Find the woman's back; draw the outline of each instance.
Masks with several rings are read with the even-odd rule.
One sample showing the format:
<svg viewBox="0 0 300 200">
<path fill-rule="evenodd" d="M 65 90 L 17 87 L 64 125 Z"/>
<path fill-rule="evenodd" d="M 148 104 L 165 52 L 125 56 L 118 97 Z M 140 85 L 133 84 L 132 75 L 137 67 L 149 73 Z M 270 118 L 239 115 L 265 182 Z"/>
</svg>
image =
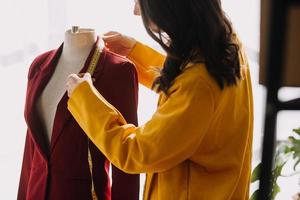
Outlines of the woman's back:
<svg viewBox="0 0 300 200">
<path fill-rule="evenodd" d="M 182 129 L 182 126 L 190 125 L 182 132 L 181 145 L 188 143 L 189 138 L 196 138 L 200 141 L 192 144 L 199 144 L 187 159 L 170 169 L 159 173 L 148 174 L 146 184 L 145 199 L 162 200 L 166 199 L 175 200 L 195 199 L 199 200 L 222 199 L 248 199 L 251 164 L 253 117 L 253 110 L 251 84 L 249 71 L 247 63 L 243 61 L 243 77 L 236 86 L 226 87 L 222 91 L 215 81 L 208 73 L 204 64 L 196 64 L 189 67 L 179 76 L 175 80 L 174 85 L 170 88 L 170 92 L 177 90 L 184 92 L 172 97 L 174 101 L 182 101 L 178 98 L 184 98 L 187 105 L 182 104 L 181 107 L 192 106 L 195 111 L 200 110 L 200 112 L 194 112 L 187 118 L 182 119 L 180 123 L 172 125 L 174 129 Z M 189 100 L 193 95 L 197 95 L 199 93 L 199 98 L 207 99 L 207 102 L 212 101 L 212 109 L 213 113 L 207 114 L 205 105 Z M 159 106 L 164 106 L 165 101 L 168 101 L 168 97 L 162 94 L 160 99 Z M 195 137 L 189 134 L 197 134 L 197 131 L 189 131 L 197 128 L 202 137 Z M 168 113 L 173 116 L 179 109 L 175 109 Z M 195 87 L 198 83 L 199 87 Z M 166 143 L 166 148 L 169 148 Z M 207 125 L 204 124 L 209 121 Z"/>
</svg>

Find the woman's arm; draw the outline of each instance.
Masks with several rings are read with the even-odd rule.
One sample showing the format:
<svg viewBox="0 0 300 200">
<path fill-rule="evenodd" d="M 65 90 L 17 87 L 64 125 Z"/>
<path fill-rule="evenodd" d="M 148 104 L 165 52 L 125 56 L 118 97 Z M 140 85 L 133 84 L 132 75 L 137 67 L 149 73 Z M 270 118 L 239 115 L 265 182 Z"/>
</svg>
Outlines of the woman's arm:
<svg viewBox="0 0 300 200">
<path fill-rule="evenodd" d="M 120 112 L 105 100 L 92 85 L 85 81 L 78 86 L 71 95 L 68 104 L 68 108 L 76 120 L 84 131 L 93 142 L 110 161 L 117 167 L 128 173 L 158 172 L 167 170 L 190 157 L 197 149 L 208 129 L 213 113 L 213 98 L 209 87 L 205 81 L 201 80 L 185 86 L 184 81 L 173 85 L 167 100 L 160 106 L 153 116 L 151 120 L 141 127 L 137 127 L 131 124 L 127 124 Z"/>
<path fill-rule="evenodd" d="M 152 68 L 162 68 L 165 60 L 165 56 L 164 56 L 153 49 L 137 41 L 133 38 L 114 31 L 110 31 L 102 36 L 107 48 L 111 51 L 126 57 L 132 61 L 136 66 L 138 74 L 138 78 L 140 83 L 149 88 L 151 88 L 154 80 L 159 74 Z"/>
<path fill-rule="evenodd" d="M 165 56 L 164 56 L 158 52 L 151 48 L 139 42 L 136 42 L 136 44 L 132 50 L 127 57 L 135 64 L 137 69 L 139 82 L 145 86 L 149 88 L 151 88 L 154 80 L 159 74 L 155 69 L 156 68 L 162 68 L 165 60 Z"/>
</svg>

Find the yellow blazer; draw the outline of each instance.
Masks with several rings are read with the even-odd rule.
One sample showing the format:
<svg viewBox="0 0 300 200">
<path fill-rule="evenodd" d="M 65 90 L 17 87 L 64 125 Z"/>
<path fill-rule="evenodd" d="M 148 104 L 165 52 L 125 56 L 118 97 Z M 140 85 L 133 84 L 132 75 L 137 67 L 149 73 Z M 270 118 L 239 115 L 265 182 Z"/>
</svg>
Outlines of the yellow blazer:
<svg viewBox="0 0 300 200">
<path fill-rule="evenodd" d="M 146 173 L 147 177 L 145 185 L 144 200 L 222 200 L 229 199 L 244 200 L 249 198 L 249 184 L 251 165 L 253 118 L 253 109 L 251 83 L 247 60 L 242 50 L 240 56 L 243 74 L 243 78 L 235 87 L 227 87 L 221 91 L 213 78 L 208 73 L 204 64 L 191 64 L 181 75 L 177 77 L 169 91 L 168 97 L 161 92 L 157 110 L 147 123 L 139 127 L 126 123 L 121 113 L 105 100 L 97 90 L 86 82 L 81 83 L 74 91 L 68 102 L 68 108 L 87 135 L 113 164 L 128 173 Z M 150 88 L 156 74 L 150 70 L 150 66 L 162 66 L 165 58 L 154 50 L 138 42 L 129 57 L 136 65 L 140 83 Z"/>
</svg>

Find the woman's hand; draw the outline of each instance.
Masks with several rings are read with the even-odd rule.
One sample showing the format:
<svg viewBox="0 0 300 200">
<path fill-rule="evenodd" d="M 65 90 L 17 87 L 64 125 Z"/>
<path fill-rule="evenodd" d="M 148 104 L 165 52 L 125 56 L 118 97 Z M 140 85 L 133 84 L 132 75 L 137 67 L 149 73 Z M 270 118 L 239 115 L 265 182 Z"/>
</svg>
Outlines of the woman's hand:
<svg viewBox="0 0 300 200">
<path fill-rule="evenodd" d="M 122 34 L 114 31 L 109 31 L 111 32 L 105 33 L 102 37 L 103 41 L 104 40 L 106 47 L 115 53 L 127 57 L 134 47 L 136 43 L 136 40 L 133 38 Z"/>
<path fill-rule="evenodd" d="M 79 84 L 85 81 L 89 83 L 91 85 L 93 85 L 92 80 L 90 73 L 85 73 L 83 74 L 78 74 L 80 75 L 74 74 L 72 74 L 68 76 L 66 85 L 67 89 L 68 96 L 71 97 L 71 96 L 73 92 Z"/>
</svg>

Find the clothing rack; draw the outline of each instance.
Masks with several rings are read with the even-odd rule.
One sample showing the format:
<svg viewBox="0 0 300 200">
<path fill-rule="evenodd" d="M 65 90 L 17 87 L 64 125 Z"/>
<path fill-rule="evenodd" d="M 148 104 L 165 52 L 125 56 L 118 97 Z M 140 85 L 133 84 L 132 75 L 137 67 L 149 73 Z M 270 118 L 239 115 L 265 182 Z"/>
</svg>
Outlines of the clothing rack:
<svg viewBox="0 0 300 200">
<path fill-rule="evenodd" d="M 278 92 L 282 84 L 282 77 L 284 66 L 284 61 L 286 38 L 288 11 L 291 6 L 300 6 L 300 0 L 270 0 L 270 7 L 268 41 L 267 47 L 268 51 L 266 61 L 266 77 L 267 99 L 264 130 L 263 148 L 262 157 L 262 163 L 260 177 L 258 200 L 270 200 L 271 198 L 270 193 L 273 186 L 271 184 L 272 172 L 274 157 L 274 153 L 276 137 L 276 120 L 278 112 L 284 110 L 300 110 L 300 98 L 299 98 L 284 102 L 278 99 Z"/>
</svg>

